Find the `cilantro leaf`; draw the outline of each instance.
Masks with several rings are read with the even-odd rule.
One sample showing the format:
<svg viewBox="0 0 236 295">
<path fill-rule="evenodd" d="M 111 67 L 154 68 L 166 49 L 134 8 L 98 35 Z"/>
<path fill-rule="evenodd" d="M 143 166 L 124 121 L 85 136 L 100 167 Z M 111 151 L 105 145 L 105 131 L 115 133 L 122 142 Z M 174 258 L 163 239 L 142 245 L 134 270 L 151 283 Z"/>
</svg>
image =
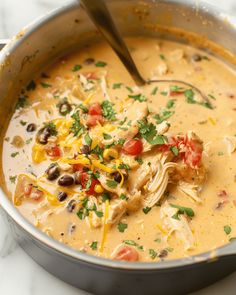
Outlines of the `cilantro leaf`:
<svg viewBox="0 0 236 295">
<path fill-rule="evenodd" d="M 231 228 L 229 225 L 225 225 L 224 227 L 224 231 L 228 236 L 230 234 L 232 229 Z"/>
<path fill-rule="evenodd" d="M 147 101 L 147 99 L 145 95 L 140 93 L 141 94 L 133 95 L 128 95 L 128 97 L 134 99 L 136 101 L 143 102 Z"/>
<path fill-rule="evenodd" d="M 148 123 L 143 120 L 139 120 L 138 122 L 139 128 L 139 132 L 144 139 L 149 143 L 153 145 L 161 145 L 165 143 L 165 139 L 163 135 L 157 135 L 157 131 L 155 125 L 152 123 Z"/>
<path fill-rule="evenodd" d="M 110 101 L 106 100 L 104 101 L 103 101 L 101 105 L 103 113 L 103 116 L 109 121 L 115 121 L 116 119 L 116 113 L 113 108 L 113 105 Z"/>
<path fill-rule="evenodd" d="M 106 185 L 111 188 L 116 188 L 118 184 L 119 183 L 114 180 L 108 179 L 106 181 Z"/>
<path fill-rule="evenodd" d="M 117 227 L 120 233 L 121 231 L 122 233 L 127 229 L 128 225 L 124 223 L 120 222 L 119 222 L 117 226 Z"/>
</svg>

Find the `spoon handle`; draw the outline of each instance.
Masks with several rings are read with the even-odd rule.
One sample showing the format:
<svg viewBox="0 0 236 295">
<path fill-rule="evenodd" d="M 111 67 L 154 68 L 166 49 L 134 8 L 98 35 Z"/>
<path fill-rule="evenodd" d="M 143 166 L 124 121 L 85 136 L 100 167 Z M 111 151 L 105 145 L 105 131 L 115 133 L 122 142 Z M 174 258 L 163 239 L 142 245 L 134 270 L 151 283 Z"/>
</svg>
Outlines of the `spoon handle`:
<svg viewBox="0 0 236 295">
<path fill-rule="evenodd" d="M 139 73 L 135 64 L 129 52 L 127 47 L 114 23 L 106 5 L 103 0 L 81 0 L 86 11 L 93 22 L 97 28 L 106 40 L 116 53 L 136 83 L 140 86 L 145 84 L 146 82 Z"/>
</svg>

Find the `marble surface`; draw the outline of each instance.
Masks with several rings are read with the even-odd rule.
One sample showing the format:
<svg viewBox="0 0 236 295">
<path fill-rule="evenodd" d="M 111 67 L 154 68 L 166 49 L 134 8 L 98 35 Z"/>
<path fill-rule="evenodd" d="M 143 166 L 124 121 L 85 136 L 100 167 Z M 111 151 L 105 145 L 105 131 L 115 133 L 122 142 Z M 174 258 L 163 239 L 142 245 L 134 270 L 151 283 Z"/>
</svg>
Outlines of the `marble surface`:
<svg viewBox="0 0 236 295">
<path fill-rule="evenodd" d="M 64 295 L 84 295 L 89 294 L 70 286 L 59 280 L 46 272 L 29 257 L 16 245 L 7 229 L 1 215 L 0 217 L 0 227 L 1 231 L 0 238 L 0 294 L 7 295 L 47 295 L 51 294 Z M 65 4 L 68 0 L 0 0 L 0 38 L 9 38 L 18 32 L 24 26 L 36 18 L 57 7 Z M 222 295 L 232 295 L 236 293 L 236 272 L 225 279 L 205 289 L 195 293 L 195 295 Z M 236 15 L 236 0 L 209 0 L 210 3 L 218 6 L 227 11 Z"/>
</svg>

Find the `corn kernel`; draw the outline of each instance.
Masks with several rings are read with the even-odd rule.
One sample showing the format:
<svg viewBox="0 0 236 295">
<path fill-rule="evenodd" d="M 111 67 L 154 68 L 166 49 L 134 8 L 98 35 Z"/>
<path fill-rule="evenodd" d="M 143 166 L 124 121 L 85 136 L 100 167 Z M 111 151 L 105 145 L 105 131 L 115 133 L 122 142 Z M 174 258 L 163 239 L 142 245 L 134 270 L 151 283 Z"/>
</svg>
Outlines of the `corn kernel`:
<svg viewBox="0 0 236 295">
<path fill-rule="evenodd" d="M 99 194 L 100 192 L 101 194 L 104 190 L 102 186 L 98 184 L 96 184 L 94 188 L 94 191 Z"/>
<path fill-rule="evenodd" d="M 45 160 L 46 160 L 46 157 L 44 147 L 41 146 L 37 144 L 35 144 L 32 149 L 32 160 L 36 163 L 40 163 Z"/>
<path fill-rule="evenodd" d="M 104 159 L 109 160 L 111 158 L 117 159 L 119 155 L 117 151 L 118 150 L 116 150 L 112 148 L 108 149 L 105 149 L 103 153 L 103 155 Z"/>
</svg>

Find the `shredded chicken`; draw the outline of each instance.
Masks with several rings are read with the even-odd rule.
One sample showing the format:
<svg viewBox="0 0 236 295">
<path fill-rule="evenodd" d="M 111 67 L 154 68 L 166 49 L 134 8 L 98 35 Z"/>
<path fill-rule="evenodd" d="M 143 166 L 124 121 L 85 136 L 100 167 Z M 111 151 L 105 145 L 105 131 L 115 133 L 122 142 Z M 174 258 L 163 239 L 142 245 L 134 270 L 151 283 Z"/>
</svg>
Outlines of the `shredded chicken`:
<svg viewBox="0 0 236 295">
<path fill-rule="evenodd" d="M 202 201 L 199 196 L 199 194 L 201 187 L 199 185 L 193 184 L 188 183 L 183 181 L 179 181 L 178 185 L 177 186 L 178 190 L 186 195 L 196 202 L 198 203 L 202 203 Z"/>
<path fill-rule="evenodd" d="M 232 154 L 236 149 L 236 137 L 232 136 L 226 136 L 225 135 L 224 140 L 225 145 L 226 143 L 228 154 Z"/>
<path fill-rule="evenodd" d="M 160 212 L 160 216 L 163 222 L 163 228 L 167 230 L 168 232 L 168 236 L 169 236 L 173 233 L 175 233 L 176 237 L 182 241 L 186 250 L 190 250 L 193 246 L 194 244 L 194 240 L 193 235 L 186 218 L 184 215 L 179 215 L 178 219 L 173 218 L 178 211 L 178 209 L 173 207 L 166 201 L 161 207 Z"/>
</svg>

